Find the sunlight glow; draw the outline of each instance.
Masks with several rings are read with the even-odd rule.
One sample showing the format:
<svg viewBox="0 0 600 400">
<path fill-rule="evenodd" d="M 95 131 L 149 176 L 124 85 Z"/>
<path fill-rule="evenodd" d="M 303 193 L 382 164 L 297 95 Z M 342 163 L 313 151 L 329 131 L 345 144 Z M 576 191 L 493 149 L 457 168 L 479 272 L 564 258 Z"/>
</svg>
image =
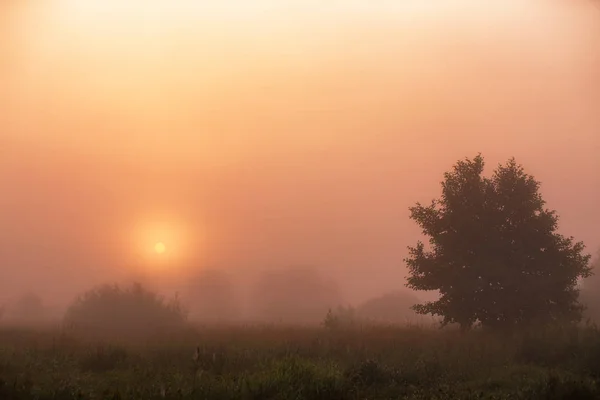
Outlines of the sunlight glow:
<svg viewBox="0 0 600 400">
<path fill-rule="evenodd" d="M 163 273 L 169 272 L 178 273 L 188 265 L 190 259 L 196 259 L 200 254 L 200 250 L 196 244 L 196 237 L 186 228 L 184 224 L 173 218 L 161 218 L 150 215 L 141 220 L 158 221 L 153 223 L 139 222 L 129 228 L 127 235 L 131 244 L 130 250 L 134 260 L 134 267 L 149 272 L 153 271 Z"/>
<path fill-rule="evenodd" d="M 161 254 L 165 253 L 166 249 L 166 247 L 164 243 L 163 242 L 159 242 L 155 244 L 154 249 L 157 254 Z"/>
</svg>

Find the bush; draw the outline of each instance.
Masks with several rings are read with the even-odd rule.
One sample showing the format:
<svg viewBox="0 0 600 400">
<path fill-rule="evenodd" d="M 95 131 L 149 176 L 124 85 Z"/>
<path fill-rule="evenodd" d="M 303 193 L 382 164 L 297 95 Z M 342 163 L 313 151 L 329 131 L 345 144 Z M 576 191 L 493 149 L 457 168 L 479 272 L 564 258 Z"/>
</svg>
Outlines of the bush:
<svg viewBox="0 0 600 400">
<path fill-rule="evenodd" d="M 76 331 L 102 337 L 131 338 L 165 333 L 183 328 L 187 322 L 187 315 L 177 298 L 167 302 L 157 294 L 144 288 L 139 284 L 134 284 L 130 287 L 122 288 L 117 285 L 104 285 L 91 290 L 76 299 L 67 311 L 64 320 L 66 327 Z"/>
</svg>

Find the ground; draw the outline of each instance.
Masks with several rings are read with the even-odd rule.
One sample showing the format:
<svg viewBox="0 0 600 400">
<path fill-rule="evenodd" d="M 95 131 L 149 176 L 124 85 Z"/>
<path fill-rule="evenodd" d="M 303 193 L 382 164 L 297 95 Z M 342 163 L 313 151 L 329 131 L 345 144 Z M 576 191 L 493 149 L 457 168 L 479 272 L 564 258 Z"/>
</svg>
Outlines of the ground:
<svg viewBox="0 0 600 400">
<path fill-rule="evenodd" d="M 369 327 L 342 329 L 277 327 L 194 328 L 166 337 L 128 343 L 84 339 L 60 330 L 3 328 L 0 332 L 0 399 L 338 399 L 600 399 L 600 332 L 593 327 L 558 328 L 506 336 L 477 331 L 465 333 L 415 327 Z"/>
</svg>

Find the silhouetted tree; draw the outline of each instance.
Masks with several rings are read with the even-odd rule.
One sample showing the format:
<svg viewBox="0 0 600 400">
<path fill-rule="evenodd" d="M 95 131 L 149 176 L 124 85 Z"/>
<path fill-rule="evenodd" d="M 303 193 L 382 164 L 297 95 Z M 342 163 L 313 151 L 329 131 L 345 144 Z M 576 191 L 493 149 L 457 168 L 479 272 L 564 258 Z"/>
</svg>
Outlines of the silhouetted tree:
<svg viewBox="0 0 600 400">
<path fill-rule="evenodd" d="M 419 313 L 443 316 L 443 324 L 458 323 L 465 330 L 478 320 L 484 327 L 507 328 L 549 321 L 577 321 L 581 319 L 582 306 L 578 302 L 577 278 L 590 276 L 589 255 L 583 254 L 584 244 L 556 233 L 558 219 L 556 212 L 544 208 L 545 202 L 539 192 L 540 184 L 512 159 L 497 168 L 490 179 L 483 177 L 484 159 L 479 155 L 472 160 L 466 159 L 455 164 L 452 171 L 445 173 L 441 198 L 426 206 L 419 204 L 410 208 L 412 218 L 429 238 L 430 250 L 420 240 L 415 247 L 409 247 L 409 257 L 405 260 L 409 268 L 408 287 L 417 290 L 439 290 L 440 296 L 437 301 L 417 305 L 413 308 Z"/>
</svg>

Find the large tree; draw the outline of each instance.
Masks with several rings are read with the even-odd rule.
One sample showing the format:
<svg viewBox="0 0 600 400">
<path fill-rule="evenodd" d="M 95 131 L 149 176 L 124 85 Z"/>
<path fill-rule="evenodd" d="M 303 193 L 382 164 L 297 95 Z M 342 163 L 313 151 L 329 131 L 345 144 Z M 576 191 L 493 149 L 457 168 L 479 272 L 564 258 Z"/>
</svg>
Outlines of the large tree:
<svg viewBox="0 0 600 400">
<path fill-rule="evenodd" d="M 545 203 L 539 191 L 540 184 L 511 158 L 505 165 L 499 165 L 490 178 L 484 177 L 484 158 L 479 155 L 474 158 L 460 161 L 443 177 L 441 197 L 425 207 L 419 203 L 410 209 L 411 217 L 429 238 L 429 249 L 420 240 L 415 247 L 409 247 L 409 257 L 405 260 L 409 270 L 408 287 L 417 290 L 437 290 L 440 294 L 439 300 L 413 306 L 418 313 L 442 316 L 444 324 L 457 323 L 463 328 L 469 328 L 478 320 L 484 327 L 507 328 L 549 321 L 577 321 L 581 319 L 582 307 L 578 301 L 577 278 L 590 276 L 589 255 L 584 254 L 584 244 L 557 233 L 557 212 L 545 208 Z"/>
</svg>

